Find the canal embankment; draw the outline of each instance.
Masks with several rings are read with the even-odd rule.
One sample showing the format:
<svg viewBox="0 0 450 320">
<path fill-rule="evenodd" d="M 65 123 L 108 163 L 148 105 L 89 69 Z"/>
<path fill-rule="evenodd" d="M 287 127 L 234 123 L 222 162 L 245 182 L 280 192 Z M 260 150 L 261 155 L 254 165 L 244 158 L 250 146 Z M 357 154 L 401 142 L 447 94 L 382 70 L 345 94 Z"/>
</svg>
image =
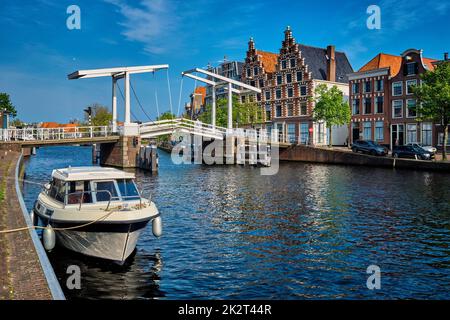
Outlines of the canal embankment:
<svg viewBox="0 0 450 320">
<path fill-rule="evenodd" d="M 36 231 L 32 228 L 32 223 L 23 200 L 19 184 L 22 161 L 22 153 L 17 149 L 2 149 L 0 151 L 0 231 L 10 230 L 27 227 L 31 229 L 16 232 L 0 233 L 0 300 L 37 300 L 64 299 L 64 295 Z"/>
<path fill-rule="evenodd" d="M 450 162 L 430 161 L 425 161 L 409 159 L 397 159 L 390 157 L 381 157 L 333 149 L 312 147 L 299 145 L 295 145 L 284 149 L 280 148 L 280 152 L 279 159 L 282 161 L 294 161 L 318 163 L 348 165 L 354 165 L 372 167 L 380 167 L 400 169 L 421 170 L 437 171 L 450 173 Z"/>
</svg>

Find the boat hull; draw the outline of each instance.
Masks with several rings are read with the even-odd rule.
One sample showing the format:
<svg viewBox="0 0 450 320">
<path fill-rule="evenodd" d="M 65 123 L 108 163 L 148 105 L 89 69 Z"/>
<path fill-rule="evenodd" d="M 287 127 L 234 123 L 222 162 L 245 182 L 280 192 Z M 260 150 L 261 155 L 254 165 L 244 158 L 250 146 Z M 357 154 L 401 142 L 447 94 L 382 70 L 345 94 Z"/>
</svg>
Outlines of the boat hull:
<svg viewBox="0 0 450 320">
<path fill-rule="evenodd" d="M 87 256 L 109 260 L 119 263 L 123 263 L 129 257 L 136 247 L 140 234 L 147 225 L 149 221 L 143 221 L 141 222 L 120 224 L 96 223 L 80 229 L 71 230 L 55 231 L 57 244 L 67 249 Z M 69 228 L 76 225 L 61 223 L 52 223 L 52 228 Z"/>
</svg>

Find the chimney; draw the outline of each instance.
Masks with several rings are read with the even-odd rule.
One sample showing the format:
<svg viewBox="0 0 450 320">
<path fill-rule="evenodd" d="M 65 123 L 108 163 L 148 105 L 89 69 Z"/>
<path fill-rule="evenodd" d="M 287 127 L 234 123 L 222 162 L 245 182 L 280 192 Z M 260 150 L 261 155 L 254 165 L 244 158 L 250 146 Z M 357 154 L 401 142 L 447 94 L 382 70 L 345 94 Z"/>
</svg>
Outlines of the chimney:
<svg viewBox="0 0 450 320">
<path fill-rule="evenodd" d="M 448 61 L 449 60 L 448 53 L 447 51 L 445 54 L 444 52 L 444 61 Z"/>
<path fill-rule="evenodd" d="M 327 81 L 330 81 L 335 82 L 336 80 L 336 69 L 335 50 L 335 46 L 330 45 L 328 46 L 327 47 Z"/>
</svg>

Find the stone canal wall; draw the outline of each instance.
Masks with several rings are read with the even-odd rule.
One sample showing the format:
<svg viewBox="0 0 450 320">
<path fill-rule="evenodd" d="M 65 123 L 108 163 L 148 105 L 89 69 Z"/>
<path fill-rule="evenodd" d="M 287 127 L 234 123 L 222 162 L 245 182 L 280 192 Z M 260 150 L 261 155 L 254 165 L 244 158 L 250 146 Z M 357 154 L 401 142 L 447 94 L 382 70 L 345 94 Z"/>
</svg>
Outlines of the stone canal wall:
<svg viewBox="0 0 450 320">
<path fill-rule="evenodd" d="M 37 234 L 34 230 L 0 234 L 0 300 L 39 300 L 64 299 L 63 293 Z M 12 229 L 31 226 L 31 221 L 23 200 L 18 180 L 22 157 L 21 153 L 15 150 L 0 148 L 0 230 Z"/>
<path fill-rule="evenodd" d="M 446 172 L 450 172 L 450 162 L 423 161 L 404 159 L 396 159 L 389 157 L 380 157 L 324 148 L 317 148 L 299 145 L 281 149 L 280 147 L 280 161 L 296 161 L 320 163 L 350 165 L 355 165 L 375 167 L 384 167 L 402 169 L 427 170 Z"/>
</svg>

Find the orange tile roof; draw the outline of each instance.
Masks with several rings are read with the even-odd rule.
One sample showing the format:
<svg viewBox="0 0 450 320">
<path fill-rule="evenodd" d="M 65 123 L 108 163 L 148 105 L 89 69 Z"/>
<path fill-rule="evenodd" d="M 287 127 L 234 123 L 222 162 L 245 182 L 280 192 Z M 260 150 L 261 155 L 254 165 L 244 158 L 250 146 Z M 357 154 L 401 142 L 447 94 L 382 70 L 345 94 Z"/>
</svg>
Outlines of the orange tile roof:
<svg viewBox="0 0 450 320">
<path fill-rule="evenodd" d="M 194 90 L 195 95 L 196 94 L 201 94 L 202 98 L 202 104 L 204 104 L 204 102 L 206 95 L 206 87 L 202 86 L 198 87 Z"/>
<path fill-rule="evenodd" d="M 391 76 L 397 75 L 400 70 L 402 62 L 402 57 L 400 56 L 392 55 L 388 54 L 380 53 L 365 65 L 357 72 L 369 71 L 384 68 L 390 68 Z M 422 58 L 423 62 L 429 70 L 434 70 L 433 62 L 438 60 L 427 58 Z"/>
<path fill-rule="evenodd" d="M 394 76 L 398 73 L 401 67 L 402 60 L 401 56 L 390 55 L 388 54 L 380 53 L 360 69 L 359 70 L 358 72 L 361 72 L 374 70 L 382 68 L 390 68 L 391 75 Z"/>
<path fill-rule="evenodd" d="M 55 122 L 43 122 L 40 127 L 43 128 L 58 128 L 59 126 L 59 124 Z"/>
<path fill-rule="evenodd" d="M 271 73 L 276 71 L 276 66 L 278 62 L 278 57 L 279 55 L 274 53 L 258 50 L 257 49 L 257 54 L 261 56 L 261 60 L 263 64 L 264 68 L 267 73 Z"/>
<path fill-rule="evenodd" d="M 432 71 L 433 70 L 435 69 L 435 65 L 433 63 L 439 60 L 427 58 L 423 58 L 424 65 L 425 64 L 428 68 L 428 69 Z"/>
</svg>

